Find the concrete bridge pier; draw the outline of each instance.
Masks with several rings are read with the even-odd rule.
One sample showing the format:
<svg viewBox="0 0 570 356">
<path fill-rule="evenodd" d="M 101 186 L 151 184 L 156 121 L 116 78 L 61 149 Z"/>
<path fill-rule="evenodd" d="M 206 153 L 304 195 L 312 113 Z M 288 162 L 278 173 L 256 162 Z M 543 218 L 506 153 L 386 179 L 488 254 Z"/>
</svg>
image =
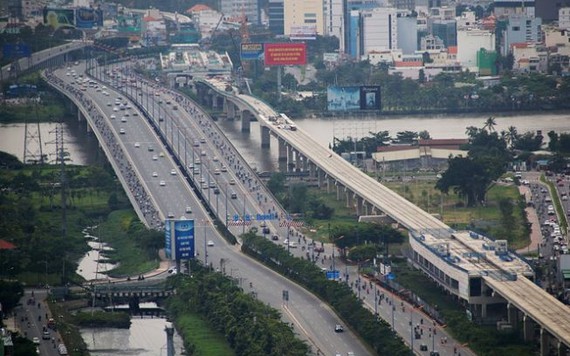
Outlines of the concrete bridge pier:
<svg viewBox="0 0 570 356">
<path fill-rule="evenodd" d="M 285 161 L 286 163 L 287 159 L 287 145 L 285 141 L 281 138 L 278 138 L 278 161 L 282 162 Z M 312 165 L 315 167 L 317 166 Z"/>
<path fill-rule="evenodd" d="M 507 306 L 508 323 L 512 326 L 513 329 L 516 329 L 518 326 L 518 311 L 516 307 L 510 303 L 508 303 Z"/>
<path fill-rule="evenodd" d="M 364 201 L 365 200 L 361 197 L 360 196 L 356 196 L 356 212 L 358 216 L 363 215 Z"/>
<path fill-rule="evenodd" d="M 373 215 L 373 213 L 374 207 L 370 203 L 365 201 L 363 204 L 364 208 L 364 214 L 367 215 Z"/>
<path fill-rule="evenodd" d="M 213 108 L 223 108 L 224 103 L 225 101 L 223 96 L 219 96 L 215 95 L 213 97 Z"/>
<path fill-rule="evenodd" d="M 77 108 L 77 117 L 79 122 L 85 121 L 86 119 L 85 117 L 79 108 Z"/>
<path fill-rule="evenodd" d="M 264 148 L 269 148 L 270 146 L 270 130 L 269 128 L 265 126 L 261 126 L 260 135 L 261 133 L 261 147 Z"/>
<path fill-rule="evenodd" d="M 296 153 L 295 168 L 296 173 L 301 171 L 302 162 L 303 162 L 305 158 L 298 150 Z"/>
<path fill-rule="evenodd" d="M 229 100 L 226 98 L 224 98 L 223 106 L 223 110 L 226 115 L 227 118 L 231 120 L 232 120 L 235 118 L 236 114 L 236 108 L 234 104 Z"/>
<path fill-rule="evenodd" d="M 294 151 L 292 146 L 287 146 L 287 172 L 291 172 L 293 170 L 294 162 Z"/>
<path fill-rule="evenodd" d="M 525 314 L 523 317 L 523 335 L 524 339 L 526 342 L 533 341 L 534 339 L 534 329 L 535 325 L 534 320 L 527 315 Z"/>
<path fill-rule="evenodd" d="M 322 189 L 324 185 L 325 176 L 325 172 L 319 169 L 317 172 L 317 176 L 318 186 L 321 190 Z"/>
<path fill-rule="evenodd" d="M 353 192 L 351 191 L 347 188 L 345 188 L 346 202 L 346 207 L 348 208 L 352 208 L 354 207 L 353 196 Z"/>
<path fill-rule="evenodd" d="M 567 356 L 568 354 L 569 349 L 563 342 L 559 341 L 558 340 L 557 349 L 558 356 Z"/>
<path fill-rule="evenodd" d="M 540 355 L 543 356 L 548 356 L 549 354 L 549 334 L 547 330 L 541 327 L 540 332 Z"/>
<path fill-rule="evenodd" d="M 308 165 L 309 177 L 312 178 L 316 178 L 316 172 L 317 166 L 312 162 L 308 161 Z"/>
<path fill-rule="evenodd" d="M 336 199 L 338 202 L 341 198 L 341 191 L 344 187 L 340 184 L 337 182 L 335 183 L 336 187 Z"/>
<path fill-rule="evenodd" d="M 307 157 L 305 156 L 303 156 L 302 167 L 303 168 L 301 168 L 303 172 L 307 172 L 308 170 L 309 162 Z"/>
<path fill-rule="evenodd" d="M 242 132 L 250 132 L 250 123 L 253 117 L 252 113 L 246 110 L 243 110 L 241 114 L 242 118 L 242 122 L 241 129 Z"/>
<path fill-rule="evenodd" d="M 327 176 L 326 183 L 327 183 L 326 185 L 327 193 L 330 194 L 331 192 L 331 188 L 334 186 L 335 182 L 334 178 L 332 178 L 329 176 Z"/>
</svg>

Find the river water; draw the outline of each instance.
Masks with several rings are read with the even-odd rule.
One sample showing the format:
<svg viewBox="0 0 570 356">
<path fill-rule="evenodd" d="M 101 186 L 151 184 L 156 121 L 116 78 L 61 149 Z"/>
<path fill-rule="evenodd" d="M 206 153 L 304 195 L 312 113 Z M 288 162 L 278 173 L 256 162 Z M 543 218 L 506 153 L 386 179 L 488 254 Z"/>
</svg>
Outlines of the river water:
<svg viewBox="0 0 570 356">
<path fill-rule="evenodd" d="M 94 329 L 88 328 L 81 329 L 81 334 L 89 349 L 90 355 L 95 356 L 105 356 L 109 355 L 126 356 L 156 356 L 167 355 L 166 344 L 166 334 L 164 330 L 167 323 L 166 319 L 145 317 L 146 318 L 131 318 L 131 325 L 129 329 L 104 328 L 98 328 Z M 182 354 L 183 346 L 183 341 L 177 332 L 174 333 L 174 347 L 176 356 Z"/>
<path fill-rule="evenodd" d="M 318 143 L 327 146 L 333 142 L 333 138 L 360 138 L 366 136 L 371 132 L 388 131 L 393 137 L 400 131 L 418 131 L 427 130 L 433 138 L 439 139 L 448 138 L 466 138 L 466 128 L 470 126 L 483 127 L 485 120 L 491 115 L 449 115 L 365 117 L 307 118 L 295 120 L 298 126 L 310 134 Z M 270 149 L 261 149 L 261 139 L 259 125 L 253 122 L 249 133 L 241 133 L 241 121 L 220 121 L 219 124 L 247 161 L 261 171 L 274 171 L 278 169 L 276 141 L 272 139 Z M 519 133 L 541 130 L 546 138 L 547 131 L 570 132 L 570 113 L 543 113 L 496 115 L 497 131 L 505 130 L 511 126 L 515 126 Z M 87 133 L 85 122 L 80 122 L 69 118 L 65 123 L 64 135 L 66 150 L 70 153 L 71 163 L 78 164 L 91 164 L 102 159 L 95 137 Z M 21 160 L 23 159 L 25 130 L 23 124 L 0 125 L 0 150 L 14 154 Z M 48 153 L 48 158 L 53 161 L 55 149 L 55 124 L 40 124 L 40 130 L 42 137 L 44 153 Z M 31 150 L 38 149 L 32 140 Z"/>
</svg>

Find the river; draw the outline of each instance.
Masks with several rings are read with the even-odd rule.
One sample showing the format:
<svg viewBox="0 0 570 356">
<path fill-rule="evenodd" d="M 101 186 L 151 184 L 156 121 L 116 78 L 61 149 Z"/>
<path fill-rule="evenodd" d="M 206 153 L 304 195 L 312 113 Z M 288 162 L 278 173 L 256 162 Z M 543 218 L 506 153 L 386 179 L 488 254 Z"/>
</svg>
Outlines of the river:
<svg viewBox="0 0 570 356">
<path fill-rule="evenodd" d="M 433 138 L 439 139 L 448 138 L 466 138 L 466 128 L 470 126 L 483 127 L 485 120 L 491 115 L 449 115 L 410 116 L 394 116 L 367 118 L 359 117 L 324 118 L 305 118 L 295 120 L 299 128 L 305 130 L 319 143 L 326 146 L 332 143 L 333 137 L 342 138 L 350 137 L 357 138 L 368 136 L 369 132 L 388 131 L 392 137 L 400 131 L 418 131 L 427 130 Z M 261 149 L 260 126 L 253 122 L 249 133 L 241 133 L 241 121 L 220 121 L 219 124 L 247 161 L 261 171 L 274 171 L 278 169 L 276 140 L 272 140 L 270 149 Z M 544 135 L 551 130 L 558 132 L 570 132 L 570 113 L 540 113 L 524 114 L 495 115 L 498 131 L 505 130 L 511 126 L 515 126 L 519 133 L 542 130 Z M 91 164 L 100 160 L 102 155 L 98 149 L 95 137 L 87 133 L 85 123 L 69 118 L 65 123 L 64 135 L 66 150 L 70 153 L 71 163 L 78 164 Z M 14 124 L 10 125 L 0 125 L 0 150 L 14 154 L 21 160 L 23 159 L 25 130 L 23 124 Z M 55 124 L 40 124 L 44 152 L 52 162 L 55 150 Z M 38 150 L 33 141 L 30 150 Z"/>
</svg>

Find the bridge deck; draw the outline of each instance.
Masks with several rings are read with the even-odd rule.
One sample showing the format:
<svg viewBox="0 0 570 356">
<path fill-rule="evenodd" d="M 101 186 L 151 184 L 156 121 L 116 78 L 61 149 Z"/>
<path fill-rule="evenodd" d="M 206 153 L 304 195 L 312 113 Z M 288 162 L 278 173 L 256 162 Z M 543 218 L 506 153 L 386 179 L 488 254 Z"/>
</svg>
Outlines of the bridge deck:
<svg viewBox="0 0 570 356">
<path fill-rule="evenodd" d="M 540 288 L 527 278 L 521 277 L 513 281 L 501 281 L 491 277 L 483 277 L 486 283 L 490 286 L 497 292 L 534 320 L 542 325 L 553 335 L 568 346 L 570 346 L 570 308 L 560 302 L 555 298 Z"/>
</svg>

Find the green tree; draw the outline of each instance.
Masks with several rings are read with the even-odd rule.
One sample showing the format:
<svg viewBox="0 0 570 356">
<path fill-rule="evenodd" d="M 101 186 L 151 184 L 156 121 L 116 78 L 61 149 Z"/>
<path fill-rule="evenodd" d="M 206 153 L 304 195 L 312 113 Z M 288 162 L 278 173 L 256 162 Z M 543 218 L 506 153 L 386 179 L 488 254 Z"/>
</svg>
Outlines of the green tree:
<svg viewBox="0 0 570 356">
<path fill-rule="evenodd" d="M 267 183 L 268 188 L 274 195 L 278 195 L 284 192 L 285 188 L 285 184 L 286 178 L 284 174 L 282 173 L 273 173 Z"/>
<path fill-rule="evenodd" d="M 441 178 L 436 182 L 436 188 L 446 194 L 452 189 L 458 194 L 466 198 L 468 206 L 474 206 L 484 200 L 487 186 L 493 181 L 488 174 L 486 168 L 480 163 L 469 158 L 458 157 L 448 159 L 449 166 L 447 170 L 443 173 Z"/>
</svg>

